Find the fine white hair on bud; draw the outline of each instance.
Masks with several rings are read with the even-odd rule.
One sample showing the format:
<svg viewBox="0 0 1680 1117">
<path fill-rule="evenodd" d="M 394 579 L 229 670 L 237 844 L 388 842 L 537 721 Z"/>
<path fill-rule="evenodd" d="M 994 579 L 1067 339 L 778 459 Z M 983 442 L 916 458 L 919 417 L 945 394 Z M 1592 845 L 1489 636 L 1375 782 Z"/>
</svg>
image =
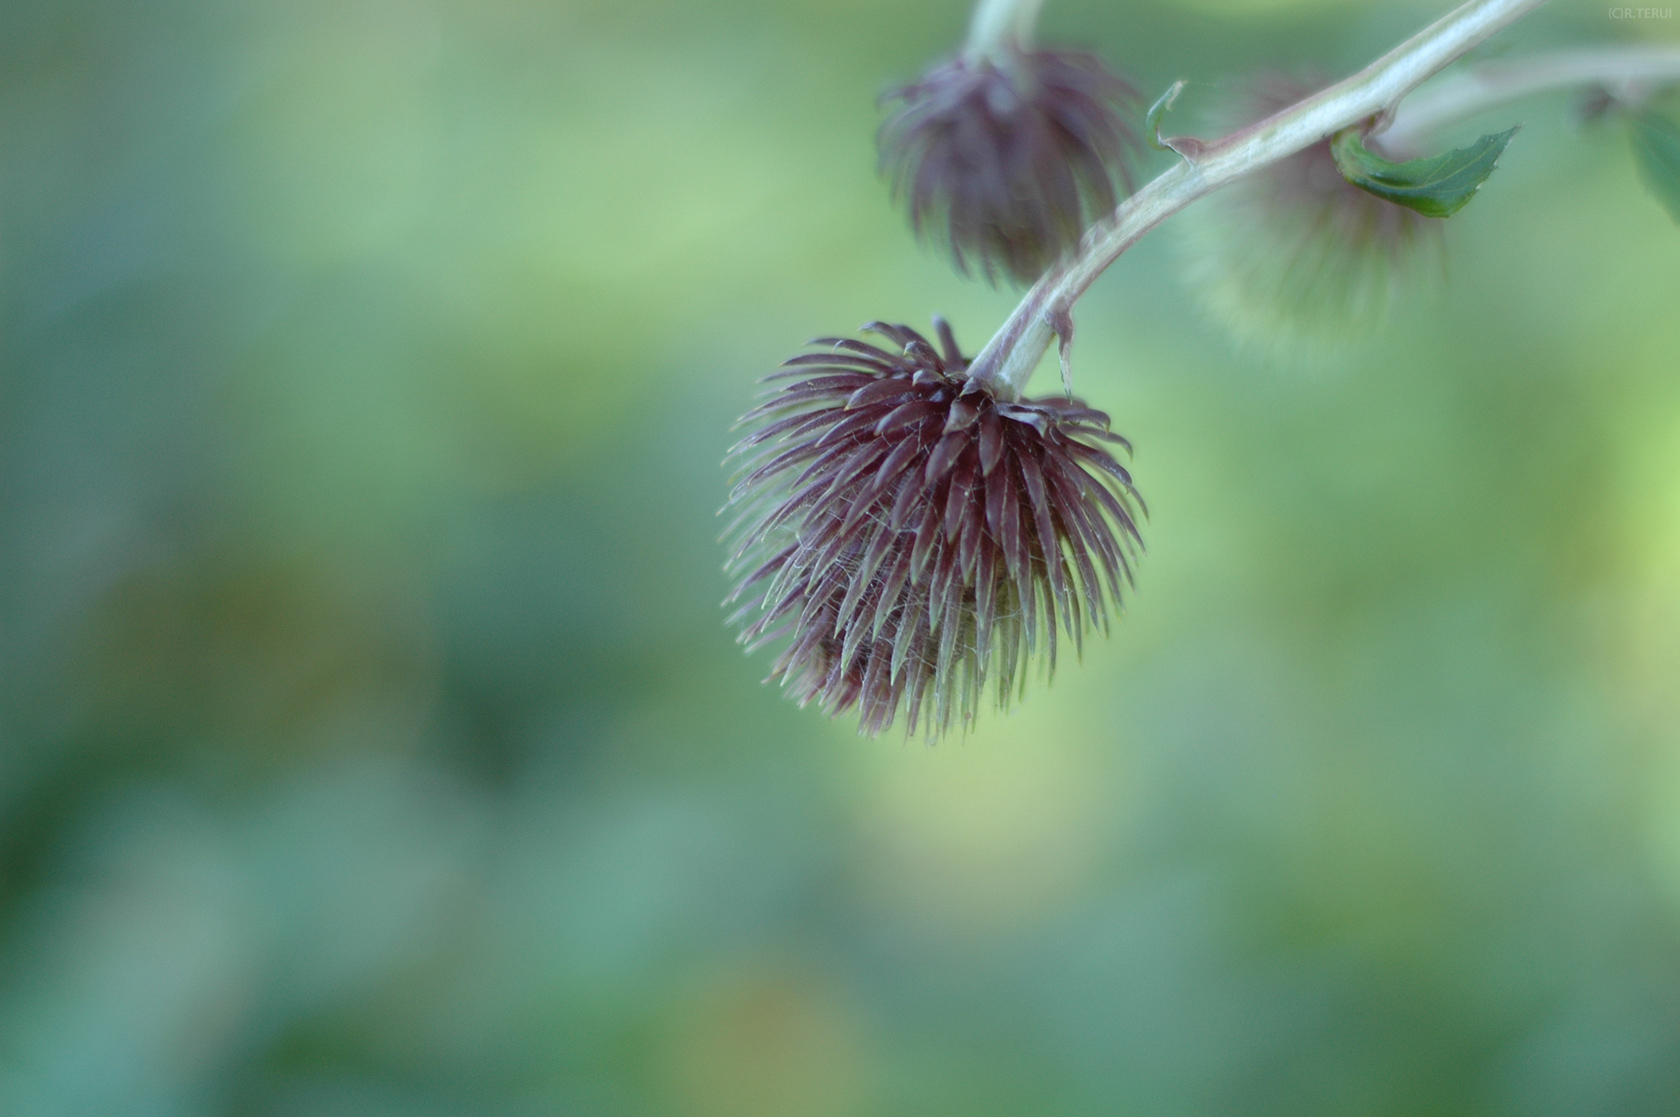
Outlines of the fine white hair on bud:
<svg viewBox="0 0 1680 1117">
<path fill-rule="evenodd" d="M 770 673 L 802 705 L 815 700 L 832 715 L 857 707 L 862 733 L 878 734 L 903 713 L 908 733 L 936 737 L 954 725 L 971 726 L 989 689 L 1003 708 L 1024 682 L 1029 661 L 1041 652 L 1053 674 L 1059 632 L 1080 648 L 1087 628 L 1106 628 L 1142 546 L 1137 520 L 1144 507 L 1129 474 L 1104 444 L 1130 445 L 1108 429 L 1108 416 L 1072 398 L 1007 401 L 972 377 L 948 327 L 938 320 L 939 348 L 909 327 L 870 323 L 885 347 L 850 338 L 822 338 L 769 379 L 787 381 L 741 421 L 754 429 L 728 455 L 740 470 L 727 507 L 738 514 L 725 535 L 734 544 L 727 568 L 738 581 L 727 602 L 749 650 L 785 641 Z"/>
</svg>

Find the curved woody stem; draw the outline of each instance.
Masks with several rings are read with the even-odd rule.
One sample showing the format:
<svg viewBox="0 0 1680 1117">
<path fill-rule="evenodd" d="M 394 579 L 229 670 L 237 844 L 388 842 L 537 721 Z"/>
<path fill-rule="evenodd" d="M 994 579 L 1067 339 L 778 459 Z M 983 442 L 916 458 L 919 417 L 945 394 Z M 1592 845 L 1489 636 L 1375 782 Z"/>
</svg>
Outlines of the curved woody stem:
<svg viewBox="0 0 1680 1117">
<path fill-rule="evenodd" d="M 1053 339 L 1059 337 L 1065 350 L 1072 333 L 1071 307 L 1107 267 L 1151 229 L 1195 200 L 1237 178 L 1278 161 L 1354 124 L 1392 113 L 1402 99 L 1424 81 L 1499 30 L 1540 6 L 1545 0 L 1470 0 L 1358 73 L 1267 118 L 1209 144 L 1180 140 L 1177 147 L 1186 158 L 1139 190 L 1086 233 L 1078 248 L 1043 275 L 971 364 L 969 374 L 1001 396 L 1016 399 Z"/>
</svg>

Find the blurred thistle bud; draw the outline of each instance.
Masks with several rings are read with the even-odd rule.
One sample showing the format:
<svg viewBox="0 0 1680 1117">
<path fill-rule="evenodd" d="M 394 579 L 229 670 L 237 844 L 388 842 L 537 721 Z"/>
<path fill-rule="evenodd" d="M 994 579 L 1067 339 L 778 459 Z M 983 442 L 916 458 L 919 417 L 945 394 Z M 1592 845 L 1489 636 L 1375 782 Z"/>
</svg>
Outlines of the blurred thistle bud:
<svg viewBox="0 0 1680 1117">
<path fill-rule="evenodd" d="M 932 68 L 918 81 L 886 95 L 897 106 L 882 126 L 878 138 L 881 169 L 890 175 L 895 199 L 907 199 L 911 224 L 919 237 L 931 236 L 947 245 L 958 271 L 969 275 L 972 262 L 993 283 L 999 272 L 1018 283 L 1030 284 L 1099 217 L 1117 205 L 1116 182 L 1131 190 L 1129 159 L 1137 138 L 1123 113 L 1136 105 L 1138 92 L 1087 53 L 1027 48 L 1017 37 L 1006 35 L 978 50 L 973 43 L 961 56 Z"/>
<path fill-rule="evenodd" d="M 1377 197 L 1348 182 L 1338 169 L 1328 139 L 1247 176 L 1214 195 L 1180 224 L 1186 250 L 1186 278 L 1199 293 L 1206 311 L 1244 345 L 1264 351 L 1297 353 L 1342 342 L 1383 321 L 1398 295 L 1420 271 L 1441 271 L 1443 259 L 1439 220 Z M 1248 120 L 1259 120 L 1304 98 L 1314 87 L 1289 79 L 1273 77 L 1262 80 L 1250 94 Z"/>
<path fill-rule="evenodd" d="M 729 452 L 741 471 L 728 505 L 740 513 L 724 536 L 735 543 L 727 568 L 738 581 L 728 601 L 749 651 L 786 639 L 770 672 L 802 706 L 815 699 L 830 716 L 858 706 L 861 732 L 878 734 L 903 710 L 908 732 L 936 737 L 954 723 L 973 724 L 989 682 L 1001 709 L 1024 680 L 1026 663 L 1042 648 L 1053 674 L 1059 629 L 1081 647 L 1086 627 L 1108 628 L 1108 598 L 1118 607 L 1141 543 L 1136 517 L 1143 506 L 1129 474 L 1101 444 L 1130 444 L 1108 431 L 1108 417 L 1072 398 L 1008 401 L 966 374 L 968 366 L 944 321 L 937 321 L 941 349 L 908 327 L 874 323 L 864 327 L 889 343 L 886 349 L 854 339 L 818 338 L 822 351 L 795 357 L 769 379 L 790 380 L 741 420 L 758 428 Z"/>
<path fill-rule="evenodd" d="M 1622 107 L 1622 103 L 1612 91 L 1601 85 L 1594 85 L 1578 92 L 1573 99 L 1570 108 L 1570 122 L 1580 126 L 1595 124 L 1609 116 L 1612 111 Z"/>
</svg>

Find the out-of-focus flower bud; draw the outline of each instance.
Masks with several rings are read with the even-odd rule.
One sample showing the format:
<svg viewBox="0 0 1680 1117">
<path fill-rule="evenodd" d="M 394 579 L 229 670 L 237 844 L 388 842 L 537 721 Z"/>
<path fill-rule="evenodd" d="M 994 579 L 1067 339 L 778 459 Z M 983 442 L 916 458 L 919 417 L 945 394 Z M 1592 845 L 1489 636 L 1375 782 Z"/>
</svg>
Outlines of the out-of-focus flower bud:
<svg viewBox="0 0 1680 1117">
<path fill-rule="evenodd" d="M 916 233 L 943 241 L 963 274 L 975 268 L 993 282 L 999 273 L 1023 285 L 1034 280 L 1098 218 L 1116 205 L 1116 183 L 1132 186 L 1127 161 L 1137 140 L 1124 114 L 1137 104 L 1137 91 L 1086 53 L 1025 48 L 1007 41 L 985 52 L 970 52 L 933 68 L 921 80 L 887 95 L 896 106 L 878 136 L 882 169 L 890 174 L 896 197 L 906 200 Z"/>
<path fill-rule="evenodd" d="M 1442 259 L 1440 221 L 1384 200 L 1348 182 L 1337 169 L 1327 139 L 1240 180 L 1209 198 L 1181 219 L 1187 278 L 1211 316 L 1229 329 L 1239 343 L 1262 351 L 1298 353 L 1349 339 L 1383 321 L 1395 298 L 1421 272 L 1439 269 Z M 1307 96 L 1313 87 L 1294 80 L 1272 77 L 1259 83 L 1249 98 L 1248 120 L 1258 120 Z M 1246 121 L 1226 121 L 1232 128 Z M 1379 147 L 1380 135 L 1368 142 Z"/>
</svg>

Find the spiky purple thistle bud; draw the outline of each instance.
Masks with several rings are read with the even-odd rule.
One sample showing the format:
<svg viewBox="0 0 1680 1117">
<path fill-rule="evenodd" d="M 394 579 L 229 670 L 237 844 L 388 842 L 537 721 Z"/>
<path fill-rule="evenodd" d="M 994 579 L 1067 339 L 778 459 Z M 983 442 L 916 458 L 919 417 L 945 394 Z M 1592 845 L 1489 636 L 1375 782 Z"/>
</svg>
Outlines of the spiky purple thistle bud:
<svg viewBox="0 0 1680 1117">
<path fill-rule="evenodd" d="M 1116 205 L 1116 181 L 1131 189 L 1126 160 L 1137 139 L 1121 110 L 1135 106 L 1138 92 L 1087 53 L 1027 48 L 1006 42 L 983 54 L 968 53 L 930 69 L 920 80 L 887 95 L 899 105 L 882 126 L 878 139 L 882 169 L 891 175 L 895 197 L 907 198 L 911 223 L 917 234 L 944 240 L 960 272 L 969 273 L 971 259 L 990 281 L 1000 272 L 1018 283 L 1030 283 L 1079 238 L 1090 222 Z"/>
<path fill-rule="evenodd" d="M 854 339 L 818 338 L 821 351 L 795 357 L 769 379 L 790 380 L 741 420 L 758 428 L 729 452 L 741 472 L 728 504 L 740 513 L 725 535 L 735 543 L 727 568 L 740 580 L 725 604 L 740 604 L 732 619 L 749 650 L 787 640 L 770 672 L 802 706 L 815 699 L 830 715 L 859 707 L 861 732 L 879 734 L 903 711 L 908 732 L 936 736 L 954 723 L 973 724 L 989 683 L 1001 708 L 1024 680 L 1028 661 L 1042 648 L 1053 674 L 1059 629 L 1081 646 L 1086 627 L 1107 629 L 1109 601 L 1117 608 L 1141 544 L 1136 515 L 1144 508 L 1128 473 L 1102 444 L 1130 445 L 1108 429 L 1108 416 L 1070 398 L 1009 401 L 966 374 L 968 366 L 944 321 L 937 321 L 941 350 L 909 327 L 872 323 L 864 328 L 889 342 L 887 349 Z"/>
</svg>

